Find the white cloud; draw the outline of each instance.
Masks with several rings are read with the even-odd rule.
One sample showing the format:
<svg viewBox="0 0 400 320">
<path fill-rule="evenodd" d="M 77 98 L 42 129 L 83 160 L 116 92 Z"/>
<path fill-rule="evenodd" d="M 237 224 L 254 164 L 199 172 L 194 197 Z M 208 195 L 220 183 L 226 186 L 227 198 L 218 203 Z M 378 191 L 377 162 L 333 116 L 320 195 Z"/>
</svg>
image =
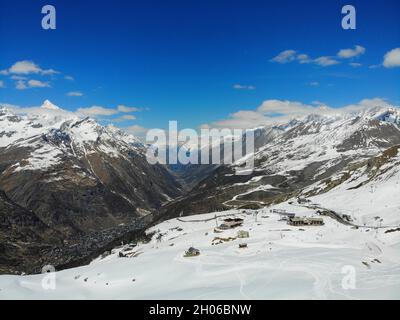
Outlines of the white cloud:
<svg viewBox="0 0 400 320">
<path fill-rule="evenodd" d="M 315 87 L 320 85 L 319 82 L 315 81 L 309 83 L 310 86 L 314 86 Z"/>
<path fill-rule="evenodd" d="M 369 69 L 376 69 L 381 67 L 381 65 L 371 65 L 370 64 Z"/>
<path fill-rule="evenodd" d="M 2 102 L 0 102 L 0 106 L 4 107 L 11 110 L 17 110 L 21 108 L 21 107 L 16 105 Z"/>
<path fill-rule="evenodd" d="M 227 119 L 220 120 L 213 123 L 209 125 L 209 127 L 228 128 L 251 128 L 263 125 L 267 123 L 268 119 L 262 114 L 256 111 L 247 110 L 243 110 L 234 113 L 230 115 Z M 201 127 L 206 127 L 206 124 Z"/>
<path fill-rule="evenodd" d="M 290 117 L 303 116 L 312 112 L 317 109 L 316 106 L 306 105 L 299 102 L 276 100 L 266 100 L 255 110 L 241 110 L 232 114 L 227 118 L 210 124 L 209 127 L 226 128 L 248 129 L 271 124 L 277 121 L 287 121 Z M 203 125 L 204 128 L 207 125 Z"/>
<path fill-rule="evenodd" d="M 133 115 L 122 115 L 124 116 L 120 117 L 121 119 L 126 120 L 134 120 L 137 118 Z"/>
<path fill-rule="evenodd" d="M 141 111 L 141 109 L 136 107 L 128 107 L 124 105 L 118 105 L 118 111 L 123 113 L 136 112 Z"/>
<path fill-rule="evenodd" d="M 68 91 L 67 96 L 74 97 L 80 97 L 84 95 L 82 92 L 74 91 L 70 92 L 69 93 Z"/>
<path fill-rule="evenodd" d="M 53 117 L 53 116 L 57 118 L 61 116 L 63 118 L 67 117 L 68 118 L 73 118 L 80 119 L 83 115 L 76 112 L 70 111 L 61 108 L 55 109 L 57 108 L 50 109 L 52 108 L 43 108 L 42 105 L 38 106 L 19 106 L 11 104 L 4 103 L 0 103 L 0 105 L 5 107 L 11 110 L 17 114 L 23 115 L 36 116 L 49 116 Z"/>
<path fill-rule="evenodd" d="M 396 48 L 390 51 L 385 54 L 384 59 L 383 66 L 387 68 L 389 68 L 400 67 L 400 48 Z"/>
<path fill-rule="evenodd" d="M 16 83 L 16 89 L 19 90 L 23 90 L 28 89 L 28 87 L 25 81 L 21 80 L 18 80 Z"/>
<path fill-rule="evenodd" d="M 23 76 L 12 75 L 10 78 L 13 80 L 27 80 L 27 78 Z"/>
<path fill-rule="evenodd" d="M 70 81 L 74 81 L 74 78 L 71 76 L 67 75 L 63 78 L 66 80 Z"/>
<path fill-rule="evenodd" d="M 300 102 L 292 101 L 284 100 L 286 101 L 278 100 L 268 100 L 263 102 L 261 106 L 258 107 L 257 111 L 265 114 L 276 115 L 292 115 L 307 114 L 313 112 L 315 108 L 312 106 L 304 104 Z"/>
<path fill-rule="evenodd" d="M 302 64 L 311 63 L 312 61 L 308 55 L 306 54 L 299 54 L 297 57 L 297 59 L 301 65 Z"/>
<path fill-rule="evenodd" d="M 0 88 L 5 88 L 5 86 L 4 81 L 0 80 Z"/>
<path fill-rule="evenodd" d="M 327 67 L 325 66 L 330 66 L 334 65 L 339 64 L 339 61 L 338 61 L 331 57 L 327 56 L 323 56 L 314 60 L 315 63 L 320 66 Z"/>
<path fill-rule="evenodd" d="M 144 141 L 145 136 L 148 130 L 148 129 L 143 127 L 139 125 L 133 125 L 125 128 L 123 129 L 129 133 L 130 133 Z"/>
<path fill-rule="evenodd" d="M 311 104 L 321 106 L 322 105 L 326 105 L 326 104 L 318 100 L 315 100 L 311 102 L 313 103 Z"/>
<path fill-rule="evenodd" d="M 350 63 L 348 64 L 352 67 L 358 68 L 356 67 L 360 67 L 363 65 L 360 63 Z"/>
<path fill-rule="evenodd" d="M 295 50 L 286 50 L 282 52 L 277 56 L 270 60 L 272 62 L 283 64 L 294 62 L 297 62 L 301 64 L 310 64 L 312 63 L 321 66 L 325 67 L 337 64 L 341 63 L 340 62 L 329 56 L 324 56 L 314 59 L 310 58 L 310 56 L 306 54 L 302 53 L 298 54 Z"/>
<path fill-rule="evenodd" d="M 341 108 L 332 108 L 325 104 L 319 101 L 315 101 L 310 105 L 295 101 L 281 100 L 266 100 L 256 110 L 241 110 L 232 114 L 230 114 L 228 118 L 217 121 L 210 124 L 203 124 L 202 127 L 215 128 L 248 129 L 263 126 L 286 123 L 292 119 L 299 119 L 310 114 L 329 115 L 358 112 L 365 109 L 380 106 L 388 106 L 389 104 L 385 99 L 379 98 L 375 98 L 371 99 L 366 99 L 362 100 L 357 103 L 344 106 Z"/>
<path fill-rule="evenodd" d="M 232 88 L 239 90 L 255 90 L 256 88 L 255 86 L 251 85 L 246 85 L 236 84 L 232 86 L 234 87 Z"/>
<path fill-rule="evenodd" d="M 29 74 L 34 73 L 36 74 L 40 72 L 41 70 L 41 68 L 37 65 L 34 63 L 30 61 L 19 61 L 9 68 L 9 73 L 18 74 Z"/>
<path fill-rule="evenodd" d="M 35 74 L 50 75 L 59 73 L 59 72 L 53 69 L 46 69 L 48 70 L 43 69 L 38 65 L 35 63 L 31 61 L 25 60 L 21 61 L 18 61 L 8 69 L 6 70 L 2 70 L 1 72 L 3 75 L 12 74 L 22 75 Z"/>
<path fill-rule="evenodd" d="M 370 108 L 382 106 L 389 106 L 390 104 L 386 99 L 380 98 L 374 98 L 370 99 L 364 99 L 358 102 L 358 103 L 347 105 L 342 108 L 338 109 L 344 112 L 357 112 Z"/>
<path fill-rule="evenodd" d="M 278 55 L 269 61 L 283 64 L 292 62 L 296 61 L 301 64 L 315 64 L 324 67 L 335 65 L 341 63 L 332 56 L 323 56 L 313 59 L 309 55 L 302 53 L 298 53 L 294 50 L 285 50 Z M 344 59 L 354 58 L 359 56 L 365 53 L 366 49 L 361 46 L 357 45 L 352 49 L 342 49 L 337 53 L 337 57 Z"/>
<path fill-rule="evenodd" d="M 80 108 L 75 111 L 70 111 L 62 109 L 63 108 L 57 109 L 47 109 L 49 108 L 44 109 L 40 106 L 34 106 L 24 107 L 8 104 L 0 104 L 14 110 L 20 114 L 34 114 L 46 112 L 57 113 L 66 113 L 64 114 L 74 115 L 78 117 L 85 117 L 89 116 L 90 117 L 97 118 L 97 116 L 105 116 L 105 117 L 114 115 L 119 113 L 116 109 L 107 108 L 99 106 L 93 106 L 86 108 Z M 103 119 L 101 120 L 112 121 L 109 119 Z M 125 115 L 128 116 L 130 115 Z"/>
<path fill-rule="evenodd" d="M 365 53 L 366 51 L 366 49 L 364 47 L 357 45 L 353 48 L 355 49 L 343 49 L 339 51 L 337 55 L 341 58 L 346 59 L 357 57 Z"/>
<path fill-rule="evenodd" d="M 105 122 L 112 123 L 117 123 L 125 121 L 132 121 L 137 119 L 134 115 L 124 114 L 120 117 L 115 119 L 107 118 L 119 113 L 117 109 L 106 108 L 99 106 L 94 106 L 87 108 L 80 108 L 75 111 L 69 111 L 61 108 L 55 109 L 42 108 L 42 106 L 19 106 L 7 103 L 0 102 L 0 106 L 5 107 L 9 109 L 18 114 L 31 115 L 44 115 L 51 114 L 56 116 L 61 115 L 71 117 L 80 117 L 76 119 L 87 117 L 96 118 Z M 133 125 L 126 127 L 118 127 L 129 133 L 134 134 L 138 138 L 144 141 L 145 134 L 148 130 L 148 129 L 138 125 Z"/>
<path fill-rule="evenodd" d="M 28 86 L 32 88 L 43 88 L 50 87 L 50 84 L 48 82 L 44 82 L 37 80 L 29 80 L 28 82 Z"/>
<path fill-rule="evenodd" d="M 22 80 L 18 80 L 16 83 L 16 89 L 19 90 L 23 90 L 31 88 L 49 88 L 50 86 L 51 85 L 47 82 L 43 82 L 38 80 L 27 80 L 29 81 Z"/>
<path fill-rule="evenodd" d="M 291 62 L 295 60 L 296 58 L 296 51 L 294 50 L 286 50 L 284 51 L 283 51 L 278 55 L 272 59 L 270 60 L 273 62 L 275 62 L 283 64 Z"/>
<path fill-rule="evenodd" d="M 118 122 L 129 121 L 136 120 L 136 117 L 133 115 L 124 115 L 122 116 L 112 120 L 114 122 Z"/>
<path fill-rule="evenodd" d="M 50 69 L 46 70 L 42 70 L 41 73 L 43 75 L 50 75 L 59 74 L 59 72 L 53 69 Z"/>
<path fill-rule="evenodd" d="M 93 107 L 83 108 L 79 108 L 76 112 L 77 114 L 85 116 L 109 116 L 117 114 L 118 112 L 117 110 L 109 108 L 105 108 L 101 106 L 91 106 Z"/>
</svg>

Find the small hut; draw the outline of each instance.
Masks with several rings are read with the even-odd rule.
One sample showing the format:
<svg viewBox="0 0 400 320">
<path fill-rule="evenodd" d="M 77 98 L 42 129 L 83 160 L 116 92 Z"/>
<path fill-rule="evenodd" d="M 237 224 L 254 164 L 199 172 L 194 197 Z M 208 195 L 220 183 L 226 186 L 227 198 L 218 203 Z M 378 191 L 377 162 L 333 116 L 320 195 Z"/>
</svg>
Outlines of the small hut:
<svg viewBox="0 0 400 320">
<path fill-rule="evenodd" d="M 219 229 L 225 230 L 228 229 L 232 229 L 238 227 L 242 225 L 244 220 L 240 218 L 228 218 L 224 220 L 224 223 L 219 226 Z"/>
</svg>

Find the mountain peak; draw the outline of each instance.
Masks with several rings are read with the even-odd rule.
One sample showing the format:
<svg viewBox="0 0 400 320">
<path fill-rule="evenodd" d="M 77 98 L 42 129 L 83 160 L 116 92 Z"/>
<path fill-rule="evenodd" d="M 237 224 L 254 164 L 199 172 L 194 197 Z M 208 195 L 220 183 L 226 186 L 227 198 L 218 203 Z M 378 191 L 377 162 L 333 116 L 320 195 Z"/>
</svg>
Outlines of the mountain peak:
<svg viewBox="0 0 400 320">
<path fill-rule="evenodd" d="M 60 108 L 52 103 L 48 100 L 45 100 L 42 106 L 40 107 L 44 109 L 57 110 L 61 110 Z"/>
<path fill-rule="evenodd" d="M 396 108 L 388 108 L 376 116 L 377 119 L 381 121 L 398 124 L 400 124 L 400 110 Z"/>
</svg>

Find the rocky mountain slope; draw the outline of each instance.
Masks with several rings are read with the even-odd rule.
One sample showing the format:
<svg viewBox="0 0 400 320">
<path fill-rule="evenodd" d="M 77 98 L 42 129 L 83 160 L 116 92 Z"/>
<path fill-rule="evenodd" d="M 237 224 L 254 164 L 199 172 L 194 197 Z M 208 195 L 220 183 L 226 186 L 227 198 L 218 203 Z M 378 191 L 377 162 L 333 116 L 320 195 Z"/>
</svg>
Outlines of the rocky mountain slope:
<svg viewBox="0 0 400 320">
<path fill-rule="evenodd" d="M 0 273 L 8 273 L 17 270 L 29 270 L 37 264 L 45 266 L 45 259 L 43 259 L 42 252 L 50 250 L 55 247 L 62 245 L 62 235 L 51 229 L 36 216 L 34 212 L 28 210 L 18 205 L 7 197 L 5 193 L 0 190 Z"/>
<path fill-rule="evenodd" d="M 255 143 L 255 169 L 250 175 L 234 175 L 243 165 L 243 159 L 231 165 L 193 165 L 170 167 L 149 164 L 145 157 L 146 147 L 135 138 L 112 126 L 102 126 L 90 118 L 82 118 L 61 109 L 46 101 L 42 107 L 23 116 L 5 108 L 0 109 L 0 189 L 4 191 L 3 212 L 23 212 L 24 216 L 38 221 L 38 234 L 32 226 L 32 238 L 23 239 L 23 227 L 13 226 L 16 239 L 6 234 L 12 223 L 5 224 L 0 233 L 5 259 L 0 261 L 4 270 L 33 272 L 43 261 L 65 267 L 78 265 L 99 254 L 121 239 L 135 238 L 138 230 L 142 231 L 151 223 L 181 216 L 235 209 L 256 209 L 287 202 L 300 197 L 320 199 L 332 206 L 331 197 L 341 199 L 351 193 L 359 197 L 381 179 L 385 181 L 396 174 L 398 166 L 397 151 L 400 144 L 400 112 L 395 108 L 378 107 L 357 112 L 342 112 L 312 115 L 283 124 L 254 129 Z M 28 252 L 40 252 L 44 259 L 33 263 L 35 254 L 25 254 L 28 243 L 41 247 Z M 19 250 L 13 249 L 13 243 L 20 243 Z"/>
<path fill-rule="evenodd" d="M 59 232 L 67 243 L 73 243 L 77 237 L 123 225 L 134 225 L 138 219 L 156 212 L 163 204 L 180 195 L 181 186 L 165 167 L 148 164 L 145 155 L 145 146 L 132 136 L 112 126 L 103 127 L 91 118 L 80 118 L 53 105 L 47 100 L 42 107 L 26 115 L 19 115 L 5 108 L 0 109 L 0 187 L 13 202 L 26 209 L 32 210 L 45 225 Z"/>
<path fill-rule="evenodd" d="M 304 118 L 280 125 L 256 129 L 255 136 L 255 144 L 256 148 L 254 173 L 247 176 L 236 176 L 234 171 L 244 164 L 240 161 L 230 166 L 219 166 L 199 183 L 188 196 L 168 205 L 166 216 L 170 217 L 235 208 L 257 208 L 274 203 L 278 203 L 300 194 L 303 189 L 336 175 L 352 166 L 361 165 L 367 160 L 400 143 L 400 113 L 397 109 L 376 107 L 358 112 L 353 112 L 322 115 L 310 115 Z"/>
<path fill-rule="evenodd" d="M 45 276 L 0 276 L 0 298 L 51 299 L 184 299 L 398 299 L 400 291 L 400 197 L 400 146 L 396 145 L 368 159 L 359 161 L 327 179 L 315 183 L 301 191 L 301 197 L 307 197 L 307 201 L 299 201 L 296 197 L 257 210 L 235 209 L 167 220 L 147 230 L 150 240 L 116 246 L 107 256 L 101 255 L 89 265 L 62 271 L 56 274 L 57 287 L 54 291 L 44 290 L 40 283 Z M 289 212 L 301 217 L 323 219 L 323 224 L 316 226 L 295 226 L 288 224 L 281 212 Z M 235 228 L 217 228 L 228 218 L 242 218 L 241 225 Z M 200 255 L 187 257 L 185 253 L 191 246 L 195 247 Z M 325 215 L 327 209 L 335 215 Z"/>
</svg>

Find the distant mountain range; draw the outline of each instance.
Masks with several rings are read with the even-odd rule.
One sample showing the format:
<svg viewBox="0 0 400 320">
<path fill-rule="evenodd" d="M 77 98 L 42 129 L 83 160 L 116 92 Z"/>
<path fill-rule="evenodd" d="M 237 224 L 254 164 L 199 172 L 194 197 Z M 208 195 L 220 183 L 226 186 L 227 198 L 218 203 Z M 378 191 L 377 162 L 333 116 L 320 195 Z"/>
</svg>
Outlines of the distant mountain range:
<svg viewBox="0 0 400 320">
<path fill-rule="evenodd" d="M 166 216 L 189 215 L 197 213 L 204 213 L 235 208 L 260 208 L 274 203 L 278 203 L 299 195 L 307 188 L 316 184 L 328 181 L 333 177 L 349 170 L 353 167 L 361 166 L 367 161 L 372 159 L 386 150 L 400 144 L 400 112 L 397 108 L 377 107 L 366 110 L 345 112 L 339 110 L 335 113 L 330 112 L 326 115 L 312 114 L 300 119 L 293 120 L 284 124 L 255 129 L 255 165 L 254 172 L 248 176 L 241 176 L 235 175 L 235 170 L 242 165 L 240 161 L 230 166 L 219 166 L 202 176 L 200 181 L 191 191 L 188 195 L 168 205 Z M 198 173 L 199 169 L 190 165 L 184 175 L 190 177 L 192 172 Z M 324 193 L 325 189 L 314 189 L 313 194 Z"/>
</svg>

